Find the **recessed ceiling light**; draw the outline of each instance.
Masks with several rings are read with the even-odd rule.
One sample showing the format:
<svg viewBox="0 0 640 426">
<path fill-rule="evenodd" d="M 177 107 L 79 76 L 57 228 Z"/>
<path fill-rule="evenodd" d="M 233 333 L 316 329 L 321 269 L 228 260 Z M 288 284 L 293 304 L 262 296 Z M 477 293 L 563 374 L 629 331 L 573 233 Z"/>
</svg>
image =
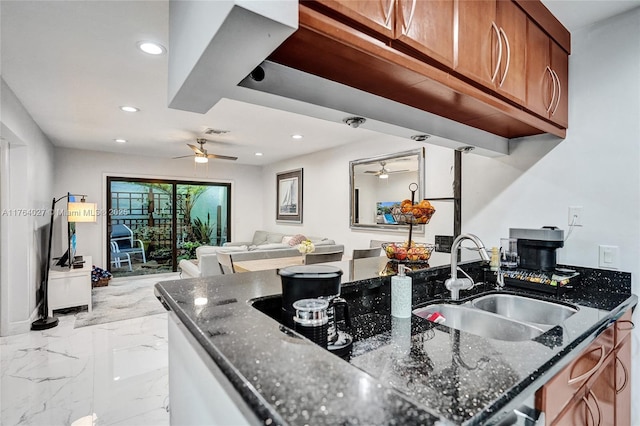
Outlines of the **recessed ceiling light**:
<svg viewBox="0 0 640 426">
<path fill-rule="evenodd" d="M 294 134 L 290 137 L 292 137 L 292 139 L 302 139 L 303 137 L 303 135 L 299 134 Z"/>
<path fill-rule="evenodd" d="M 256 151 L 255 156 L 261 156 L 264 154 L 261 152 L 257 152 Z"/>
<path fill-rule="evenodd" d="M 147 41 L 139 41 L 137 45 L 139 49 L 148 54 L 155 55 L 160 55 L 166 53 L 166 48 L 158 43 Z"/>
<path fill-rule="evenodd" d="M 120 106 L 120 109 L 125 112 L 136 112 L 140 111 L 139 108 L 134 107 L 130 106 Z"/>
<path fill-rule="evenodd" d="M 128 141 L 125 139 L 117 138 L 119 139 L 114 139 L 115 142 L 120 143 L 125 143 Z"/>
</svg>

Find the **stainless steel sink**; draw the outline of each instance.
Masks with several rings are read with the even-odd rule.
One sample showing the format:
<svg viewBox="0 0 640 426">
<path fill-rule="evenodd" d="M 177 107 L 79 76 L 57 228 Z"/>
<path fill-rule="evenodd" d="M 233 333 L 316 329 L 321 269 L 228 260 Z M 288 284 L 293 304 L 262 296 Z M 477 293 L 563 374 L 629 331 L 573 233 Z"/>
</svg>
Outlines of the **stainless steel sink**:
<svg viewBox="0 0 640 426">
<path fill-rule="evenodd" d="M 506 294 L 493 294 L 482 296 L 472 300 L 471 305 L 476 308 L 485 311 L 497 314 L 508 318 L 530 323 L 545 325 L 558 325 L 577 312 L 577 309 L 566 305 L 516 295 Z"/>
<path fill-rule="evenodd" d="M 484 337 L 498 340 L 511 341 L 522 341 L 534 339 L 544 333 L 544 330 L 536 326 L 481 310 L 472 307 L 467 305 L 435 304 L 413 310 L 413 314 L 426 319 L 432 314 L 437 312 L 446 319 L 442 324 L 448 327 Z"/>
</svg>

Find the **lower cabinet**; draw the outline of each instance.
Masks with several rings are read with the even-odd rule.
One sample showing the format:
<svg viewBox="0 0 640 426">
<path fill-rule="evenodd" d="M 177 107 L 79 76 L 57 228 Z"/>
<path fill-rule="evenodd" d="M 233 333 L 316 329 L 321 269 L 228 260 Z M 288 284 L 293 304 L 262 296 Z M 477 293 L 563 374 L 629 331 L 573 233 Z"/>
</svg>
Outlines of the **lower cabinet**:
<svg viewBox="0 0 640 426">
<path fill-rule="evenodd" d="M 536 393 L 536 409 L 545 412 L 546 425 L 625 426 L 630 425 L 631 405 L 630 383 L 631 377 L 631 352 L 630 335 L 620 333 L 619 323 L 607 329 L 570 364 L 562 370 Z M 631 315 L 630 310 L 619 322 Z M 622 336 L 622 341 L 616 338 Z"/>
<path fill-rule="evenodd" d="M 615 357 L 615 419 L 616 425 L 631 425 L 631 369 L 632 365 L 631 360 L 631 336 L 627 335 L 616 350 Z"/>
</svg>

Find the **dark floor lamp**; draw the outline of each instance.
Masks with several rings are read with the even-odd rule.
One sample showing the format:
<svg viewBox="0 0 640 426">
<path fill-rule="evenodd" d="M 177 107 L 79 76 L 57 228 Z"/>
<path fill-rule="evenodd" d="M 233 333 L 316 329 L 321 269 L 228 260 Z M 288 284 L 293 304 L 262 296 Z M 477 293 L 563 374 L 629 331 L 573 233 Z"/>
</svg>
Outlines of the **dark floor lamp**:
<svg viewBox="0 0 640 426">
<path fill-rule="evenodd" d="M 67 218 L 68 222 L 96 222 L 96 207 L 95 203 L 85 203 L 87 195 L 66 193 L 68 194 L 57 199 L 53 198 L 51 209 L 51 214 L 48 241 L 48 245 L 45 269 L 45 273 L 42 285 L 43 300 L 40 306 L 39 318 L 31 323 L 31 330 L 43 330 L 52 328 L 58 325 L 59 321 L 57 317 L 48 317 L 48 284 L 52 245 L 52 238 L 56 204 L 63 199 L 68 199 Z M 69 252 L 69 262 L 70 268 L 73 264 L 73 254 Z M 76 196 L 82 197 L 80 202 L 75 202 L 71 200 Z"/>
</svg>

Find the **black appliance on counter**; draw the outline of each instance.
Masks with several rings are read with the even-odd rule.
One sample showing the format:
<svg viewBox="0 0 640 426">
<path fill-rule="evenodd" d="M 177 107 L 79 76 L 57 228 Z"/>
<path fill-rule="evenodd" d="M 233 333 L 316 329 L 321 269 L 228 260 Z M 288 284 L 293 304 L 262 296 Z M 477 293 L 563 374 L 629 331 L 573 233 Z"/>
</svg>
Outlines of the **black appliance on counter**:
<svg viewBox="0 0 640 426">
<path fill-rule="evenodd" d="M 553 271 L 556 267 L 556 249 L 564 247 L 564 231 L 554 227 L 544 227 L 539 229 L 510 228 L 508 237 L 517 239 L 517 251 L 519 259 L 518 266 L 519 268 L 544 271 Z"/>
<path fill-rule="evenodd" d="M 577 281 L 578 273 L 571 269 L 557 268 L 557 262 L 556 249 L 564 247 L 564 231 L 555 227 L 547 226 L 539 229 L 510 228 L 509 237 L 517 240 L 518 267 L 514 269 L 504 269 L 502 272 L 505 285 L 558 295 L 571 288 Z"/>
<path fill-rule="evenodd" d="M 282 319 L 284 324 L 304 335 L 303 330 L 298 328 L 294 318 L 299 314 L 294 307 L 295 302 L 305 299 L 322 299 L 328 302 L 327 314 L 328 318 L 327 343 L 326 348 L 334 354 L 346 359 L 350 357 L 353 344 L 353 337 L 345 331 L 339 329 L 338 310 L 340 310 L 346 328 L 351 326 L 348 303 L 340 295 L 340 284 L 343 271 L 339 268 L 330 265 L 312 264 L 314 265 L 293 266 L 280 269 L 277 273 L 281 276 L 282 292 Z"/>
</svg>

